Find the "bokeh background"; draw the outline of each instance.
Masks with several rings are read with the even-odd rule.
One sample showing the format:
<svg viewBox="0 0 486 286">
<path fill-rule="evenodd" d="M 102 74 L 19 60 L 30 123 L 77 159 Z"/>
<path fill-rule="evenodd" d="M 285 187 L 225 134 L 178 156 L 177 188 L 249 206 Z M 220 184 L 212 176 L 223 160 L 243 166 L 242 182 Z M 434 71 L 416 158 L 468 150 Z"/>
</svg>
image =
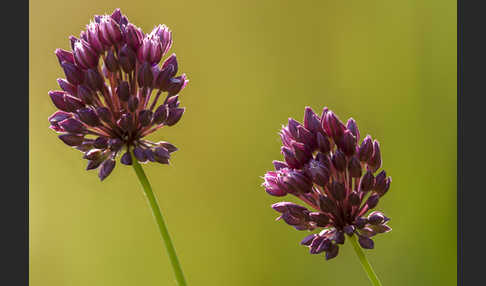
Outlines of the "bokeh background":
<svg viewBox="0 0 486 286">
<path fill-rule="evenodd" d="M 336 259 L 326 262 L 323 256 L 308 255 L 307 249 L 298 244 L 305 234 L 273 219 L 278 215 L 269 206 L 278 200 L 266 194 L 260 184 L 273 159 L 280 159 L 278 130 L 289 116 L 301 120 L 306 105 L 318 111 L 327 105 L 344 120 L 353 115 L 363 134 L 371 134 L 381 142 L 384 167 L 393 178 L 392 188 L 378 206 L 391 217 L 392 232 L 376 237 L 376 250 L 366 252 L 384 285 L 456 285 L 456 0 L 362 1 L 358 0 L 282 1 L 243 0 L 239 1 L 100 1 L 30 1 L 30 281 L 33 286 L 175 285 L 169 263 L 150 212 L 132 169 L 119 164 L 108 180 L 100 183 L 95 172 L 87 172 L 79 151 L 66 147 L 48 127 L 47 117 L 56 110 L 46 92 L 57 88 L 56 77 L 64 77 L 53 52 L 57 47 L 69 49 L 68 35 L 78 35 L 94 14 L 111 13 L 117 6 L 136 24 L 146 31 L 161 23 L 167 24 L 174 33 L 173 51 L 177 53 L 181 70 L 189 75 L 190 82 L 180 98 L 187 111 L 179 124 L 156 133 L 152 139 L 166 139 L 179 147 L 170 166 L 146 165 L 146 171 L 154 186 L 190 285 L 367 285 L 368 281 L 350 245 L 345 245 Z"/>
</svg>

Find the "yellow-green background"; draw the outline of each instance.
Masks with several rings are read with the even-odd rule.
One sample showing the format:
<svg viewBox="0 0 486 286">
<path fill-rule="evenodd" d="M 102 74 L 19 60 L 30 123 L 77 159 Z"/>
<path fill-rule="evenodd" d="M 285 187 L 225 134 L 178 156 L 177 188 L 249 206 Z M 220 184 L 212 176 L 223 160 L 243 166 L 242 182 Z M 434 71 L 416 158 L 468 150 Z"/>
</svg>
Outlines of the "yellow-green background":
<svg viewBox="0 0 486 286">
<path fill-rule="evenodd" d="M 344 120 L 351 116 L 356 119 L 363 135 L 371 134 L 381 142 L 384 167 L 393 178 L 392 188 L 378 206 L 391 217 L 392 232 L 376 238 L 375 250 L 366 252 L 384 285 L 456 285 L 456 0 L 363 1 L 359 0 L 283 1 L 244 0 L 240 1 L 32 1 L 30 8 L 30 281 L 33 286 L 175 285 L 169 263 L 153 220 L 132 169 L 119 164 L 107 181 L 100 183 L 95 172 L 87 172 L 80 152 L 64 145 L 48 127 L 47 117 L 56 110 L 46 92 L 57 87 L 56 78 L 63 76 L 54 53 L 55 48 L 69 48 L 68 35 L 78 35 L 94 14 L 109 13 L 119 6 L 130 20 L 147 31 L 157 24 L 165 23 L 173 30 L 174 46 L 182 71 L 188 74 L 191 82 L 181 95 L 182 105 L 187 107 L 186 113 L 177 126 L 156 133 L 153 138 L 166 139 L 181 148 L 174 155 L 171 166 L 145 165 L 165 215 L 187 278 L 189 285 L 367 285 L 368 281 L 350 245 L 346 243 L 335 260 L 325 261 L 323 255 L 311 255 L 298 243 L 305 234 L 273 219 L 278 215 L 269 206 L 279 199 L 267 195 L 261 186 L 263 173 L 272 168 L 271 160 L 280 159 L 278 130 L 290 115 L 301 121 L 306 104 L 318 111 L 327 105 Z"/>
</svg>

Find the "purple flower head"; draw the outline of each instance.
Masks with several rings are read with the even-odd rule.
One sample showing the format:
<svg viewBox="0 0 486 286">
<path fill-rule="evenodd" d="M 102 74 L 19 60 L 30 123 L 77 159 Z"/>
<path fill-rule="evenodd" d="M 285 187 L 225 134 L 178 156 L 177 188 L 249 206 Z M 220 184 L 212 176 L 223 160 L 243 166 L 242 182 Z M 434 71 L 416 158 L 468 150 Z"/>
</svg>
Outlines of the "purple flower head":
<svg viewBox="0 0 486 286">
<path fill-rule="evenodd" d="M 141 162 L 157 162 L 163 164 L 168 164 L 172 152 L 177 150 L 176 146 L 164 141 L 154 143 L 143 138 L 148 135 L 165 126 L 173 126 L 180 120 L 185 110 L 180 104 L 178 94 L 188 83 L 186 75 L 176 76 L 179 67 L 175 54 L 170 55 L 162 62 L 172 45 L 172 32 L 164 25 L 158 25 L 148 34 L 144 34 L 141 29 L 131 23 L 117 8 L 111 15 L 95 16 L 78 38 L 70 36 L 71 51 L 57 49 L 55 53 L 66 77 L 57 79 L 62 91 L 50 91 L 49 95 L 54 104 L 59 110 L 49 117 L 50 128 L 60 134 L 59 138 L 65 143 L 83 152 L 83 158 L 88 160 L 87 170 L 99 168 L 99 177 L 102 181 L 114 170 L 118 154 L 122 164 L 131 165 L 132 159 L 128 150 L 133 150 L 137 160 Z M 159 98 L 165 92 L 165 101 Z"/>
<path fill-rule="evenodd" d="M 387 224 L 389 218 L 379 211 L 368 212 L 376 207 L 381 197 L 386 194 L 390 186 L 391 180 L 384 170 L 375 175 L 382 165 L 380 147 L 379 143 L 368 134 L 359 145 L 360 134 L 355 119 L 349 119 L 346 125 L 331 111 L 325 107 L 320 117 L 310 108 L 306 106 L 303 125 L 290 117 L 287 125 L 282 127 L 280 135 L 283 144 L 281 151 L 285 162 L 274 161 L 275 170 L 265 173 L 263 186 L 268 194 L 280 197 L 290 194 L 302 201 L 306 207 L 290 202 L 273 203 L 272 208 L 281 214 L 277 219 L 284 221 L 298 230 L 320 231 L 306 236 L 301 244 L 309 247 L 311 255 L 325 252 L 326 260 L 337 256 L 340 244 L 345 243 L 345 234 L 349 236 L 356 235 L 362 248 L 370 249 L 374 247 L 373 236 L 392 230 Z"/>
</svg>

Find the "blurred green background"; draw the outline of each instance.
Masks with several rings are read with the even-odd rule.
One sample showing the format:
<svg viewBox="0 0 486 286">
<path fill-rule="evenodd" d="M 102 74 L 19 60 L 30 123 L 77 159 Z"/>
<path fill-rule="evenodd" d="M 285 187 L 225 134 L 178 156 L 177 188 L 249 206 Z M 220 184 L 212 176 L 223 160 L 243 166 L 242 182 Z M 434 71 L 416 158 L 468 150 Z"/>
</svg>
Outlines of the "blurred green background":
<svg viewBox="0 0 486 286">
<path fill-rule="evenodd" d="M 361 1 L 253 1 L 90 1 L 30 1 L 30 281 L 33 286 L 175 285 L 169 263 L 147 204 L 132 169 L 119 164 L 107 181 L 100 183 L 95 172 L 87 172 L 80 152 L 66 147 L 48 127 L 47 117 L 56 111 L 46 92 L 57 88 L 56 77 L 64 77 L 54 54 L 55 48 L 69 48 L 68 35 L 78 35 L 94 14 L 111 13 L 117 6 L 137 25 L 148 31 L 158 24 L 166 24 L 174 31 L 173 51 L 177 53 L 181 70 L 189 75 L 190 82 L 180 98 L 187 112 L 177 126 L 159 131 L 151 138 L 168 140 L 178 146 L 170 167 L 152 164 L 145 165 L 161 205 L 190 285 L 369 285 L 350 244 L 345 244 L 336 260 L 325 261 L 324 256 L 311 255 L 298 243 L 306 234 L 274 220 L 277 215 L 269 206 L 279 198 L 268 196 L 260 185 L 262 175 L 272 167 L 272 159 L 280 159 L 278 129 L 291 116 L 301 121 L 306 104 L 319 111 L 327 105 L 344 120 L 351 116 L 356 119 L 363 135 L 371 134 L 381 142 L 384 167 L 393 178 L 391 190 L 378 207 L 391 217 L 392 232 L 377 237 L 375 250 L 366 252 L 384 285 L 456 285 L 456 0 Z"/>
</svg>

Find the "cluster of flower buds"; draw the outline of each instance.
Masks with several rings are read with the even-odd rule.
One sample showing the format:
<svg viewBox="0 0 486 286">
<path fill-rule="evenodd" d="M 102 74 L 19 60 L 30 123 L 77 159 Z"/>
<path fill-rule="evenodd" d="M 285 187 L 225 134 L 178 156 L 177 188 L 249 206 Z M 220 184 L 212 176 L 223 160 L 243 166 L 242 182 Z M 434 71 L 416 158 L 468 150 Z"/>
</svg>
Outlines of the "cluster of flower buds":
<svg viewBox="0 0 486 286">
<path fill-rule="evenodd" d="M 298 230 L 321 231 L 305 237 L 301 244 L 309 247 L 311 255 L 325 252 L 326 260 L 337 256 L 339 249 L 338 245 L 345 243 L 345 234 L 349 236 L 356 235 L 361 246 L 370 250 L 375 246 L 372 237 L 377 234 L 392 230 L 386 223 L 390 220 L 383 213 L 376 211 L 366 214 L 376 207 L 381 197 L 386 194 L 390 186 L 391 180 L 384 170 L 375 175 L 382 164 L 379 142 L 367 135 L 359 145 L 360 135 L 355 119 L 350 118 L 345 126 L 333 112 L 325 108 L 319 117 L 310 107 L 306 107 L 303 125 L 290 117 L 288 124 L 282 128 L 280 134 L 283 145 L 281 149 L 285 162 L 273 161 L 275 170 L 265 173 L 263 186 L 268 194 L 275 196 L 293 195 L 306 204 L 310 209 L 291 202 L 274 203 L 271 207 L 282 215 L 276 219 L 281 219 Z"/>
<path fill-rule="evenodd" d="M 125 151 L 120 160 L 125 165 L 132 165 L 131 149 L 138 162 L 156 162 L 168 165 L 171 153 L 178 149 L 168 142 L 151 142 L 142 138 L 165 126 L 174 126 L 181 118 L 185 109 L 180 107 L 179 93 L 186 85 L 188 81 L 184 74 L 177 76 L 178 66 L 175 54 L 170 55 L 160 66 L 159 64 L 172 45 L 172 33 L 165 25 L 156 26 L 149 34 L 144 34 L 141 29 L 129 22 L 126 16 L 122 15 L 120 9 L 116 9 L 111 15 L 95 16 L 93 20 L 81 34 L 79 38 L 71 36 L 71 51 L 59 49 L 55 51 L 66 78 L 58 78 L 61 91 L 50 91 L 49 94 L 54 104 L 59 110 L 49 117 L 50 127 L 58 133 L 63 133 L 58 137 L 66 144 L 84 152 L 84 158 L 88 160 L 87 170 L 99 168 L 98 176 L 103 181 L 114 169 L 117 155 Z M 166 93 L 163 102 L 158 101 L 162 93 Z"/>
</svg>

